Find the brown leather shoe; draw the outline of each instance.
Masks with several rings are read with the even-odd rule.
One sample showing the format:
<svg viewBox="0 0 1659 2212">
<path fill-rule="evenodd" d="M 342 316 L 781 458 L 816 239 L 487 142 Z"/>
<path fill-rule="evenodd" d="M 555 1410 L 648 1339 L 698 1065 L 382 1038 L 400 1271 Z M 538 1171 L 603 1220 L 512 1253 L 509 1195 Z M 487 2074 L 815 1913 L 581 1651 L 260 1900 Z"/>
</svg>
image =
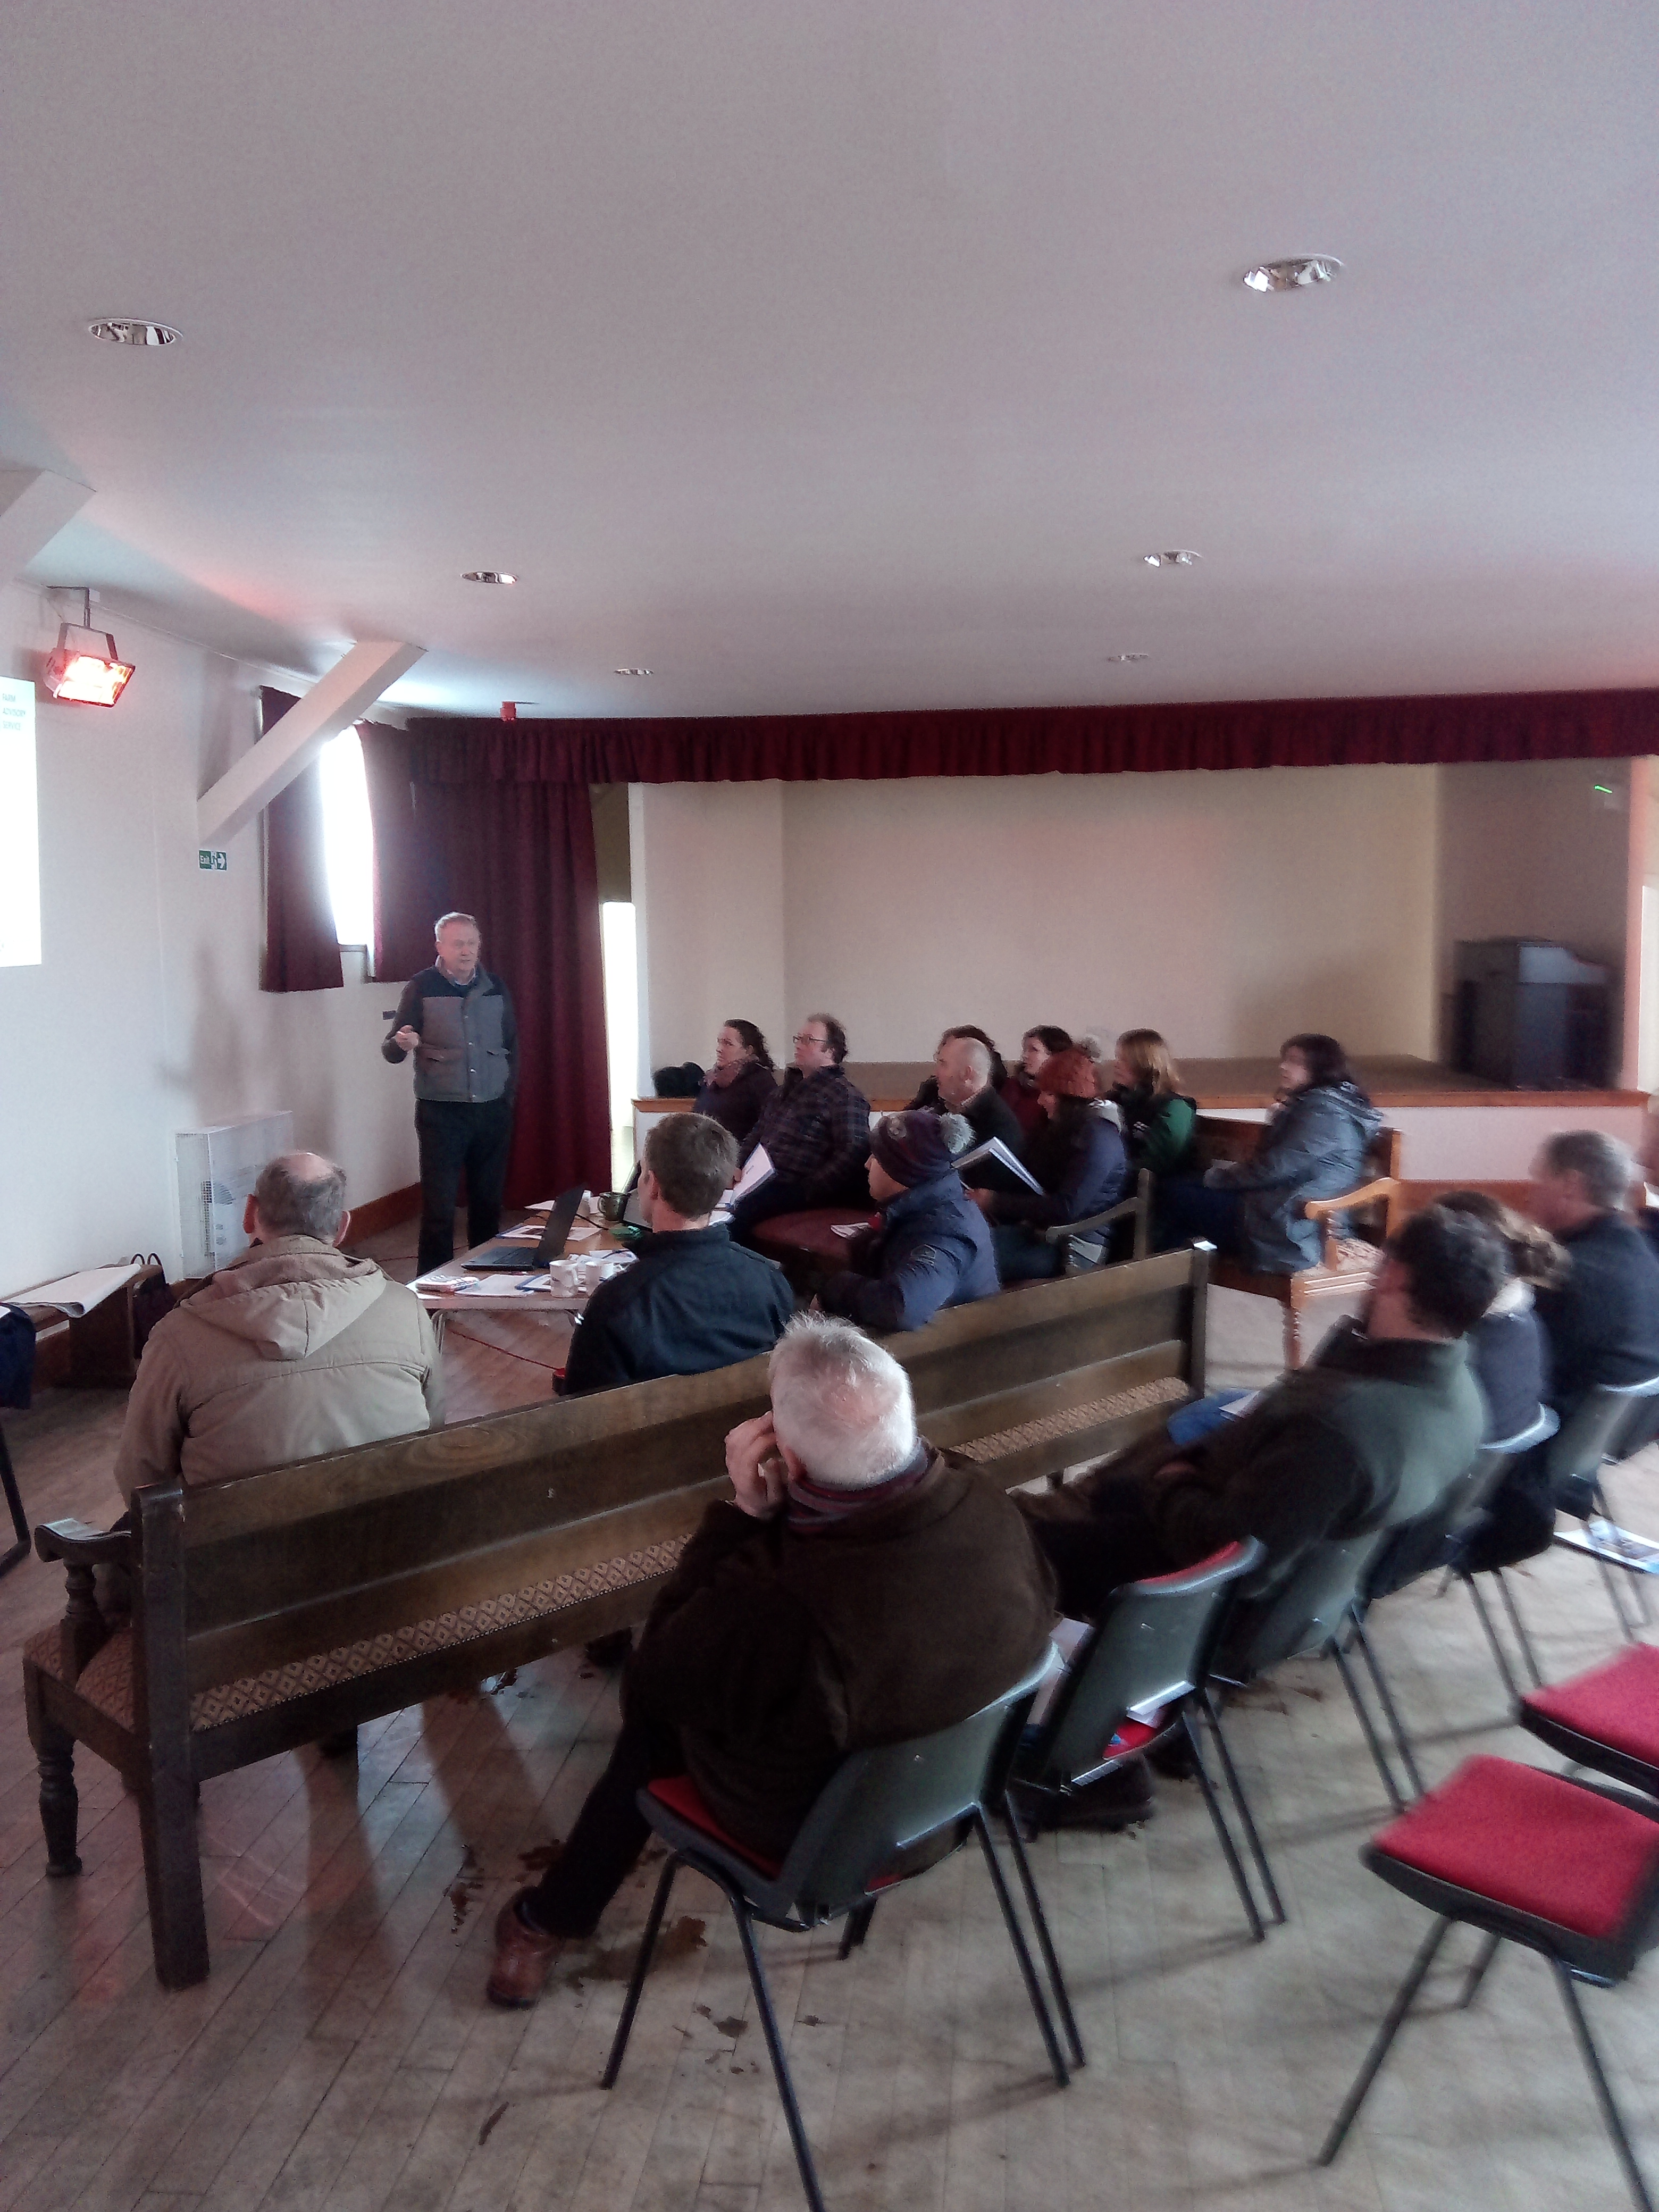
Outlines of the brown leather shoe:
<svg viewBox="0 0 1659 2212">
<path fill-rule="evenodd" d="M 515 1908 L 532 1892 L 527 1888 L 518 1893 L 501 1908 L 495 1926 L 496 1952 L 486 1992 L 491 2002 L 508 2009 L 532 2007 L 541 1994 L 565 1938 L 536 1930 L 526 1924 Z"/>
</svg>

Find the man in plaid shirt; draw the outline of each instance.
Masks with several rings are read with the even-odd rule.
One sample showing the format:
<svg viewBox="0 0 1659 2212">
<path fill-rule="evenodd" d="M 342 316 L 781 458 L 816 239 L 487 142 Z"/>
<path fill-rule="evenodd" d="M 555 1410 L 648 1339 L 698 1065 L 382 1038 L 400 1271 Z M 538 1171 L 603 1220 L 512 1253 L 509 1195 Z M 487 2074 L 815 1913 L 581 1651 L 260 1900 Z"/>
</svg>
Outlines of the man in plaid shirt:
<svg viewBox="0 0 1659 2212">
<path fill-rule="evenodd" d="M 793 1066 L 741 1147 L 740 1167 L 763 1145 L 775 1172 L 732 1209 L 732 1235 L 741 1238 L 759 1222 L 777 1215 L 813 1207 L 861 1203 L 867 1195 L 864 1174 L 870 1149 L 870 1102 L 842 1073 L 848 1042 L 842 1024 L 830 1015 L 810 1015 L 794 1040 Z"/>
</svg>

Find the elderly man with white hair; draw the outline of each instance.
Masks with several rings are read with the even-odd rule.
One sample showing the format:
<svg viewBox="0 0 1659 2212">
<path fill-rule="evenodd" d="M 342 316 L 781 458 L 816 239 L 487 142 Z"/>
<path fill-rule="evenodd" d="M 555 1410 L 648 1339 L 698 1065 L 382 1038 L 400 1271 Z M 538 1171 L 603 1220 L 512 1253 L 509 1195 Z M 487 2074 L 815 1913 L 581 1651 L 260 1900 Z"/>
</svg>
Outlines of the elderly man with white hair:
<svg viewBox="0 0 1659 2212">
<path fill-rule="evenodd" d="M 1000 1139 L 1015 1159 L 1023 1159 L 1026 1139 L 1018 1118 L 994 1085 L 993 1053 L 981 1036 L 966 1030 L 948 1031 L 942 1036 L 934 1056 L 933 1074 L 918 1091 L 911 1108 L 962 1115 L 972 1131 L 972 1148 L 978 1149 L 992 1139 Z M 1024 1188 L 1017 1176 L 993 1159 L 968 1169 L 962 1178 L 968 1188 L 1012 1192 Z"/>
<path fill-rule="evenodd" d="M 736 1427 L 726 1439 L 732 1501 L 712 1504 L 657 1601 L 623 1680 L 623 1726 L 609 1765 L 544 1878 L 501 1908 L 489 1996 L 506 2007 L 535 2002 L 563 1941 L 586 1936 L 636 1861 L 649 1833 L 635 1796 L 650 1779 L 688 1772 L 710 1811 L 739 1847 L 770 1861 L 781 1858 L 817 1796 L 848 1753 L 940 1730 L 980 1710 L 1028 1671 L 1043 1652 L 1054 1613 L 1054 1583 L 1015 1506 L 991 1477 L 938 1455 L 917 1432 L 908 1375 L 887 1352 L 845 1321 L 799 1316 L 770 1357 L 771 1411 Z"/>
</svg>

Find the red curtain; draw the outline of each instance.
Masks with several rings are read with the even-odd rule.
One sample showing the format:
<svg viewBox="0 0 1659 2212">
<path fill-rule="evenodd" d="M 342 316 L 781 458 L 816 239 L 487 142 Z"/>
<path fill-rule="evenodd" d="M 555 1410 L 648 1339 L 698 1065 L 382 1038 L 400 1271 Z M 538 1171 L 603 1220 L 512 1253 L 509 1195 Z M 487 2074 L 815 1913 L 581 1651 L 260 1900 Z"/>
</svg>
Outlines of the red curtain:
<svg viewBox="0 0 1659 2212">
<path fill-rule="evenodd" d="M 514 997 L 519 1029 L 518 1105 L 507 1184 L 508 1201 L 521 1204 L 580 1182 L 600 1189 L 611 1182 L 609 1108 L 598 882 L 590 799 L 586 785 L 497 774 L 485 758 L 458 757 L 442 783 L 428 782 L 416 735 L 368 725 L 362 730 L 375 838 L 377 966 L 404 978 L 430 962 L 435 916 L 452 908 L 472 913 L 481 924 L 484 965 L 502 976 Z"/>
<path fill-rule="evenodd" d="M 260 988 L 274 994 L 343 988 L 343 972 L 326 874 L 320 770 L 315 761 L 268 805 L 264 812 L 265 927 Z M 260 693 L 262 734 L 268 732 L 295 702 L 292 696 L 265 688 Z"/>
<path fill-rule="evenodd" d="M 905 777 L 1218 770 L 1281 766 L 1619 757 L 1659 752 L 1659 690 L 1514 694 L 736 718 L 500 722 L 435 719 L 416 725 L 417 779 L 440 784 L 481 772 L 504 778 L 586 784 L 763 780 L 878 780 Z"/>
</svg>

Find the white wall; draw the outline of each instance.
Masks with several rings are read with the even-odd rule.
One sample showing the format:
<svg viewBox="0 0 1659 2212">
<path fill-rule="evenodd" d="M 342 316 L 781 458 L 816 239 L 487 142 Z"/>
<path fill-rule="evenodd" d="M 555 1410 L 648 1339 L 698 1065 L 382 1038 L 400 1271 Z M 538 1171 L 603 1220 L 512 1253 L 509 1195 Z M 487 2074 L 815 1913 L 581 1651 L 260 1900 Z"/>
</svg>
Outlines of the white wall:
<svg viewBox="0 0 1659 2212">
<path fill-rule="evenodd" d="M 718 1028 L 729 1018 L 753 1020 L 761 1027 L 780 1066 L 788 1062 L 793 1012 L 787 1002 L 784 957 L 783 786 L 768 783 L 633 786 L 629 794 L 629 839 L 641 982 L 640 1094 L 650 1096 L 652 1068 L 690 1060 L 709 1065 Z"/>
<path fill-rule="evenodd" d="M 976 1021 L 1006 1046 L 1037 1021 L 1112 1034 L 1142 1024 L 1162 1029 L 1182 1055 L 1224 1057 L 1270 1053 L 1293 1030 L 1329 1030 L 1356 1052 L 1428 1053 L 1431 1048 L 1436 770 L 1370 767 L 1088 777 L 1059 776 L 785 786 L 783 799 L 787 994 L 791 1016 L 820 1006 L 842 1016 L 857 1060 L 922 1060 L 947 1023 Z"/>
<path fill-rule="evenodd" d="M 113 710 L 38 702 L 44 961 L 39 968 L 0 969 L 0 1120 L 7 1157 L 0 1186 L 0 1293 L 138 1249 L 155 1250 L 176 1272 L 179 1243 L 171 1135 L 174 1130 L 286 1106 L 294 1111 L 296 1141 L 340 1159 L 354 1199 L 375 1198 L 416 1179 L 409 1070 L 387 1067 L 376 1049 L 397 986 L 353 980 L 338 992 L 265 995 L 257 988 L 262 923 L 258 824 L 233 842 L 228 875 L 204 875 L 197 868 L 196 796 L 252 739 L 255 673 L 122 621 L 117 635 L 138 672 Z M 57 614 L 39 593 L 16 587 L 0 592 L 0 671 L 33 679 L 56 636 Z"/>
</svg>

